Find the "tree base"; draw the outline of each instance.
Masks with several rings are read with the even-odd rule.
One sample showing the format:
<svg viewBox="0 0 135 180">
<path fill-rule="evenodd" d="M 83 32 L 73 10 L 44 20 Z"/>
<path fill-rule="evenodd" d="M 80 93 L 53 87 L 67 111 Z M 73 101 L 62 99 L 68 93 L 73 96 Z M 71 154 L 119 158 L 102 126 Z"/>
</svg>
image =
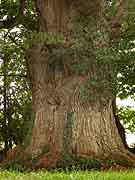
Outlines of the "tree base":
<svg viewBox="0 0 135 180">
<path fill-rule="evenodd" d="M 133 168 L 135 168 L 135 157 L 132 153 L 127 150 L 119 151 L 115 151 L 109 154 L 101 159 L 97 157 L 88 156 L 86 157 L 81 157 L 67 156 L 66 158 L 61 156 L 58 152 L 50 152 L 46 154 L 43 154 L 33 158 L 30 154 L 26 153 L 27 152 L 23 149 L 18 146 L 13 149 L 9 151 L 1 164 L 2 169 L 3 168 L 14 169 L 22 170 L 20 169 L 31 169 L 35 170 L 42 169 L 48 170 L 57 168 L 58 169 L 64 169 L 68 168 L 71 169 L 76 168 L 74 169 L 88 170 L 92 169 L 99 170 L 111 170 L 116 171 L 127 170 Z"/>
</svg>

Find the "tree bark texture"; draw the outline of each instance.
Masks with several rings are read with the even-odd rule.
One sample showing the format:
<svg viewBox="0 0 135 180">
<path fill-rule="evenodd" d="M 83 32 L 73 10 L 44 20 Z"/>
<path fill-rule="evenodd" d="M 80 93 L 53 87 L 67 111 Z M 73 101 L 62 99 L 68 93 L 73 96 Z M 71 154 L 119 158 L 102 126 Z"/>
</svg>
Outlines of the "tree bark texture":
<svg viewBox="0 0 135 180">
<path fill-rule="evenodd" d="M 125 149 L 117 129 L 113 112 L 112 102 L 114 97 L 113 96 L 111 88 L 104 88 L 98 89 L 90 87 L 89 94 L 90 97 L 94 98 L 94 101 L 90 101 L 87 97 L 83 102 L 82 91 L 87 83 L 93 81 L 93 79 L 105 80 L 110 81 L 108 73 L 109 65 L 96 64 L 96 56 L 94 51 L 109 46 L 109 28 L 103 16 L 103 2 L 100 0 L 90 1 L 50 0 L 36 0 L 36 5 L 39 21 L 39 31 L 49 33 L 52 35 L 57 35 L 62 34 L 64 38 L 64 43 L 58 44 L 48 44 L 44 41 L 40 42 L 35 40 L 30 48 L 27 50 L 26 54 L 29 76 L 31 84 L 32 92 L 33 110 L 35 114 L 35 119 L 32 132 L 31 140 L 29 145 L 25 151 L 35 157 L 39 157 L 39 160 L 37 166 L 45 168 L 55 167 L 58 161 L 66 156 L 66 155 L 78 157 L 88 157 L 100 159 L 115 158 L 117 159 L 117 153 L 127 153 Z M 75 47 L 83 41 L 84 36 L 90 32 L 90 33 L 93 38 L 95 31 L 99 32 L 100 31 L 106 34 L 103 38 L 96 41 L 90 37 L 90 39 L 86 41 L 88 52 L 85 49 L 85 45 L 83 45 L 83 52 L 80 47 L 79 54 L 73 55 L 66 54 L 65 51 Z M 76 73 L 72 68 L 72 65 L 81 63 L 85 61 L 87 58 L 87 68 Z M 83 19 L 88 18 L 92 20 L 83 24 L 82 23 Z M 80 27 L 80 33 L 76 38 L 76 33 Z M 85 53 L 88 54 L 86 58 L 82 58 Z M 59 52 L 60 52 L 65 52 L 59 57 Z M 40 157 L 40 156 L 44 150 L 44 156 Z M 88 30 L 86 24 L 90 24 Z"/>
</svg>

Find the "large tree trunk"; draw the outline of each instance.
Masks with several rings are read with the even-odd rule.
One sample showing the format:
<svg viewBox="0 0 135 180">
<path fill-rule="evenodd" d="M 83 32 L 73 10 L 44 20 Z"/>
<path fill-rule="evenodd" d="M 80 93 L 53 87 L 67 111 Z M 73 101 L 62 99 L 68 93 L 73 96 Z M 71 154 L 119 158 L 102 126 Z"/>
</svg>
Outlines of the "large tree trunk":
<svg viewBox="0 0 135 180">
<path fill-rule="evenodd" d="M 57 161 L 62 160 L 66 156 L 91 157 L 101 159 L 111 158 L 115 152 L 120 152 L 124 151 L 124 147 L 118 132 L 115 121 L 112 104 L 113 98 L 113 93 L 111 88 L 106 89 L 105 87 L 101 88 L 102 94 L 99 89 L 93 88 L 89 89 L 89 96 L 93 96 L 92 100 L 87 100 L 81 96 L 83 89 L 89 81 L 97 79 L 110 81 L 110 77 L 107 75 L 109 68 L 107 64 L 103 66 L 96 63 L 96 57 L 93 51 L 99 48 L 103 48 L 109 45 L 107 30 L 107 25 L 103 17 L 103 9 L 101 1 L 89 2 L 88 3 L 81 1 L 71 3 L 64 0 L 55 1 L 57 0 L 41 1 L 37 0 L 36 5 L 39 13 L 40 31 L 51 33 L 55 35 L 63 34 L 64 38 L 64 43 L 58 44 L 48 44 L 45 42 L 34 42 L 32 47 L 27 52 L 27 60 L 29 73 L 32 87 L 33 103 L 33 107 L 35 114 L 35 120 L 30 144 L 26 150 L 29 153 L 33 155 L 31 156 L 38 157 L 44 150 L 46 153 L 45 158 L 39 160 L 39 166 L 48 167 L 55 166 Z M 76 57 L 70 56 L 65 52 L 73 47 L 83 42 L 82 38 L 84 38 L 89 48 L 87 49 L 83 49 L 82 54 L 89 53 L 86 56 L 88 59 L 86 63 L 89 68 L 76 73 L 72 70 L 71 65 L 81 63 L 86 59 L 79 59 L 80 53 L 76 54 Z M 106 35 L 101 39 L 92 38 L 95 32 L 99 31 Z M 91 31 L 91 40 L 85 39 L 85 34 Z M 79 37 L 75 29 L 75 27 L 80 28 Z M 81 19 L 86 18 L 86 22 L 83 23 Z M 86 52 L 90 47 L 91 51 Z M 78 44 L 73 41 L 79 41 Z M 61 56 L 62 51 L 64 52 Z M 81 51 L 81 46 L 79 50 Z"/>
<path fill-rule="evenodd" d="M 102 6 L 103 1 L 99 0 L 86 2 L 81 0 L 74 2 L 63 0 L 37 0 L 36 5 L 38 10 L 40 31 L 51 33 L 52 36 L 61 34 L 65 37 L 63 43 L 50 44 L 45 41 L 41 41 L 35 40 L 30 48 L 27 50 L 26 55 L 29 75 L 32 91 L 33 110 L 35 114 L 35 118 L 30 143 L 26 149 L 25 152 L 35 158 L 39 159 L 35 166 L 46 168 L 55 167 L 58 161 L 62 160 L 67 157 L 84 157 L 97 158 L 98 160 L 127 158 L 127 153 L 122 142 L 116 126 L 112 104 L 113 98 L 113 93 L 111 88 L 101 87 L 99 89 L 91 86 L 86 92 L 87 96 L 83 95 L 85 89 L 88 83 L 98 79 L 100 81 L 107 80 L 109 83 L 110 79 L 108 71 L 111 67 L 107 65 L 97 64 L 95 50 L 109 46 L 108 33 L 107 25 L 103 17 Z M 86 63 L 86 68 L 77 72 L 72 69 L 72 65 L 79 65 L 79 63 Z M 101 39 L 93 40 L 97 38 L 91 39 L 95 36 L 94 32 L 100 32 L 108 35 Z M 73 49 L 77 50 L 76 54 L 66 52 Z M 88 45 L 88 49 L 84 47 Z M 90 34 L 92 36 L 88 38 Z"/>
</svg>

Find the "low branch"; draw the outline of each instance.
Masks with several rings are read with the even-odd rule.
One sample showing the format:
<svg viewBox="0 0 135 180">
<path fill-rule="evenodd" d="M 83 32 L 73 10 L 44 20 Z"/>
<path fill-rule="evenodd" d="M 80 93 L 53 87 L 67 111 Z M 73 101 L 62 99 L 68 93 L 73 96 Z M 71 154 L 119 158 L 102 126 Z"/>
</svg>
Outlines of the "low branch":
<svg viewBox="0 0 135 180">
<path fill-rule="evenodd" d="M 17 23 L 17 17 L 13 17 L 15 18 L 8 18 L 5 20 L 0 20 L 0 29 L 6 29 L 13 28 Z"/>
<path fill-rule="evenodd" d="M 15 74 L 10 74 L 6 76 L 9 77 L 22 77 L 27 78 L 27 75 Z M 5 76 L 1 73 L 0 76 L 1 77 Z"/>
<path fill-rule="evenodd" d="M 20 46 L 20 47 L 24 52 L 25 48 L 24 47 L 19 45 L 14 38 L 10 35 L 8 35 L 8 36 L 15 45 Z"/>
</svg>

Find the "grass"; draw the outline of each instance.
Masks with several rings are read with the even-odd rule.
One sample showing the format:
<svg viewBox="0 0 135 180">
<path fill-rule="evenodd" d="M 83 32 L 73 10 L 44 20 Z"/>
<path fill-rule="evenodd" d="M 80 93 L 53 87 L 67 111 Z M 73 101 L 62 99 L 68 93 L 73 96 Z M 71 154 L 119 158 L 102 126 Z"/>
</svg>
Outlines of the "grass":
<svg viewBox="0 0 135 180">
<path fill-rule="evenodd" d="M 13 171 L 1 170 L 0 173 L 0 180 L 135 180 L 135 173 L 134 171 L 128 172 L 113 172 L 109 171 L 107 172 L 85 171 L 72 171 L 62 172 L 54 171 L 50 172 L 46 171 L 30 172 L 24 172 L 22 173 L 17 171 Z"/>
</svg>

